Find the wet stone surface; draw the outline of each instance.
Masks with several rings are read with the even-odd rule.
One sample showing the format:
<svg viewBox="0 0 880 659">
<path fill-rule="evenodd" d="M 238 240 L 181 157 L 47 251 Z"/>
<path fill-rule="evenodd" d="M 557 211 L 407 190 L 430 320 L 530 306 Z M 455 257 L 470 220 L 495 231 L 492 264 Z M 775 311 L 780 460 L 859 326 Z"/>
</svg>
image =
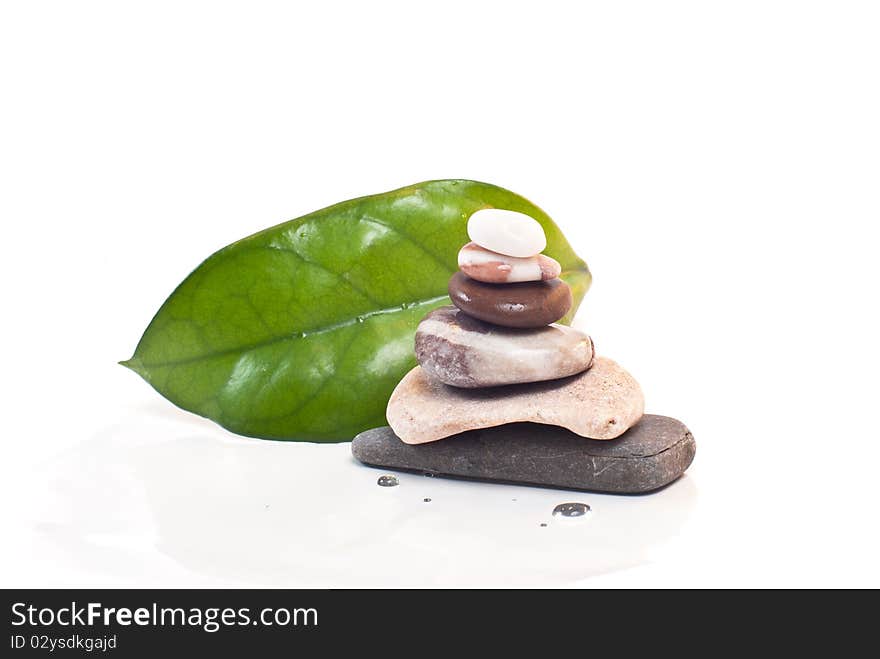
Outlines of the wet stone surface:
<svg viewBox="0 0 880 659">
<path fill-rule="evenodd" d="M 573 300 L 571 290 L 565 282 L 558 278 L 553 280 L 505 284 L 493 284 L 477 281 L 460 272 L 456 272 L 451 278 L 448 287 L 448 293 L 454 305 L 469 315 L 483 321 L 507 327 L 524 328 L 534 328 L 546 326 L 563 318 L 572 306 Z"/>
</svg>

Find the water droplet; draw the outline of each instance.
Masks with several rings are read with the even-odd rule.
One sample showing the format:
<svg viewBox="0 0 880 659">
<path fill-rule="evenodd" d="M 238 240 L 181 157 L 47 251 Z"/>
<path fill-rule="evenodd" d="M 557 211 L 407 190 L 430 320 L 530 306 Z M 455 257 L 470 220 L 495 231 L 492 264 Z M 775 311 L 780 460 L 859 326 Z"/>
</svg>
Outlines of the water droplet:
<svg viewBox="0 0 880 659">
<path fill-rule="evenodd" d="M 430 502 L 433 500 L 430 498 L 424 498 L 423 502 Z"/>
<path fill-rule="evenodd" d="M 399 482 L 397 477 L 392 475 L 383 475 L 378 478 L 377 483 L 380 487 L 391 487 L 398 486 Z"/>
<path fill-rule="evenodd" d="M 568 517 L 581 517 L 591 510 L 590 506 L 583 503 L 575 502 L 573 503 L 565 503 L 557 505 L 554 509 L 552 514 L 555 516 Z"/>
</svg>

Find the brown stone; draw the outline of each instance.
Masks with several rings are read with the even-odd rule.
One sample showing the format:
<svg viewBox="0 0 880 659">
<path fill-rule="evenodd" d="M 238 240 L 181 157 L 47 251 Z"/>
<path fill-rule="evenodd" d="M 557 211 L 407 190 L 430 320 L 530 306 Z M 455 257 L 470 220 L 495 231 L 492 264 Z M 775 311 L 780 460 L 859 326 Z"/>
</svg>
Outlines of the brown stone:
<svg viewBox="0 0 880 659">
<path fill-rule="evenodd" d="M 469 315 L 486 322 L 508 327 L 523 328 L 534 328 L 546 326 L 559 320 L 568 312 L 572 304 L 572 294 L 568 285 L 560 279 L 506 284 L 491 284 L 475 280 L 458 271 L 451 277 L 448 288 L 449 295 L 454 305 Z"/>
</svg>

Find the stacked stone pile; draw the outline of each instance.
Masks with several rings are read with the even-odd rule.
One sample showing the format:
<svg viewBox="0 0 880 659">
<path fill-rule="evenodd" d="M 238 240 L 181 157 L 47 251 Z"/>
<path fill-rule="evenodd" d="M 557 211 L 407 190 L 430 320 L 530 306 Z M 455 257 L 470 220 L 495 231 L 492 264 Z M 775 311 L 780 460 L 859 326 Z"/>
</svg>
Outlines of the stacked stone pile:
<svg viewBox="0 0 880 659">
<path fill-rule="evenodd" d="M 528 216 L 508 211 L 491 210 L 474 213 L 467 224 L 471 242 L 463 246 L 458 254 L 459 271 L 451 277 L 448 288 L 453 305 L 430 312 L 416 330 L 415 351 L 419 366 L 406 375 L 391 397 L 387 411 L 388 422 L 403 442 L 414 444 L 438 440 L 463 431 L 519 421 L 530 421 L 563 426 L 584 437 L 607 440 L 621 435 L 643 415 L 644 398 L 637 382 L 611 359 L 595 358 L 592 338 L 576 329 L 556 323 L 572 308 L 572 291 L 560 277 L 561 264 L 541 253 L 546 247 L 546 237 L 540 224 Z"/>
<path fill-rule="evenodd" d="M 492 209 L 473 213 L 468 223 L 469 241 L 458 254 L 459 271 L 451 277 L 448 290 L 453 305 L 434 310 L 423 319 L 416 332 L 415 353 L 419 365 L 406 374 L 390 397 L 386 413 L 389 426 L 363 432 L 351 443 L 354 456 L 365 464 L 441 475 L 609 492 L 634 493 L 654 490 L 680 477 L 696 453 L 693 437 L 683 423 L 668 417 L 644 415 L 644 394 L 635 379 L 612 359 L 597 356 L 590 336 L 558 322 L 572 309 L 572 294 L 557 261 L 541 253 L 547 246 L 542 226 L 532 218 L 515 212 Z"/>
</svg>

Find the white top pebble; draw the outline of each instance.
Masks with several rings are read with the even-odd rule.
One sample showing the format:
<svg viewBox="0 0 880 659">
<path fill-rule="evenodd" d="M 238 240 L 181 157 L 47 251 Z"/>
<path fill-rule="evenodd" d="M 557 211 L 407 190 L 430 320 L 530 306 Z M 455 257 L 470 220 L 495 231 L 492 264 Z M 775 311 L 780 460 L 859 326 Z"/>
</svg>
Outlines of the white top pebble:
<svg viewBox="0 0 880 659">
<path fill-rule="evenodd" d="M 546 237 L 540 224 L 534 219 L 519 212 L 497 209 L 484 209 L 474 212 L 469 219 L 467 229 L 470 240 L 486 249 L 502 254 L 515 257 L 529 257 L 537 255 L 546 248 Z"/>
</svg>

